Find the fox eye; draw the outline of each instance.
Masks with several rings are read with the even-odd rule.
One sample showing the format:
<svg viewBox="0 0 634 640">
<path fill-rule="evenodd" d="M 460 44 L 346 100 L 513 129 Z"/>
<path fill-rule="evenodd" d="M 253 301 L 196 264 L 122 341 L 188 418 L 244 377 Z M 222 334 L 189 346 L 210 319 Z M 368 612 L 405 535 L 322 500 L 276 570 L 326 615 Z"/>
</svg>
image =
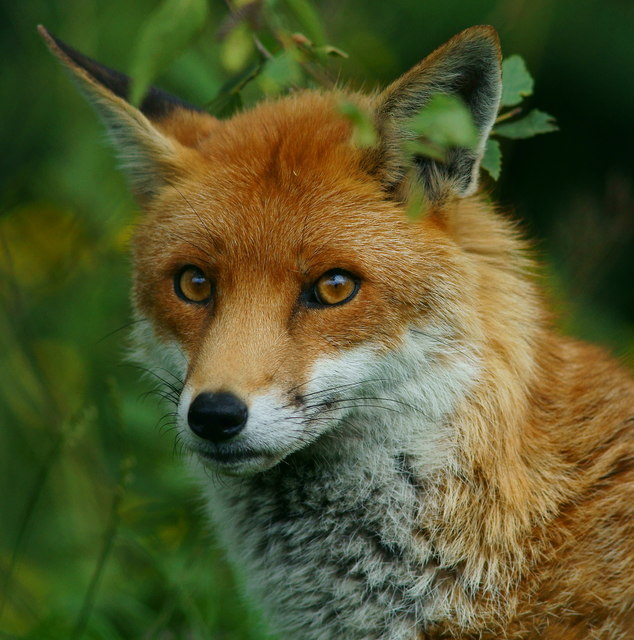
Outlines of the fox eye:
<svg viewBox="0 0 634 640">
<path fill-rule="evenodd" d="M 312 286 L 313 302 L 323 306 L 331 306 L 344 304 L 353 298 L 356 294 L 359 288 L 359 280 L 349 272 L 339 269 L 333 269 L 323 274 Z"/>
<path fill-rule="evenodd" d="M 205 304 L 210 301 L 212 294 L 212 286 L 211 282 L 198 267 L 191 265 L 186 265 L 177 272 L 174 278 L 174 289 L 177 296 L 188 303 Z"/>
</svg>

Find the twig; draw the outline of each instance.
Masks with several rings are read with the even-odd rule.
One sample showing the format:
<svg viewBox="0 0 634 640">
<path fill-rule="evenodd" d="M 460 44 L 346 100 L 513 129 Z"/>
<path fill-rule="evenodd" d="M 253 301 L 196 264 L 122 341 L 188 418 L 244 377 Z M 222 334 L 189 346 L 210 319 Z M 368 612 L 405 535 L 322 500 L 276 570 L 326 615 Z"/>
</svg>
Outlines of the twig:
<svg viewBox="0 0 634 640">
<path fill-rule="evenodd" d="M 273 59 L 273 55 L 265 46 L 257 36 L 253 33 L 253 40 L 257 49 L 262 55 L 265 59 L 269 60 Z"/>
<path fill-rule="evenodd" d="M 504 113 L 500 115 L 496 118 L 495 123 L 496 124 L 503 122 L 514 117 L 522 112 L 522 107 L 517 107 L 509 111 Z"/>
</svg>

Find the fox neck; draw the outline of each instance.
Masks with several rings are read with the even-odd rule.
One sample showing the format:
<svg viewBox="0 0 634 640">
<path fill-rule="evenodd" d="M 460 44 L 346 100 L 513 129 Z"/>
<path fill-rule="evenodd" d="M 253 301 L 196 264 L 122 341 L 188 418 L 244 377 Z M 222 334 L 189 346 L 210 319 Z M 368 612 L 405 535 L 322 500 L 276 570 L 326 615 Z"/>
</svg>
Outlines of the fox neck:
<svg viewBox="0 0 634 640">
<path fill-rule="evenodd" d="M 384 637 L 393 640 L 411 640 L 413 629 L 450 609 L 449 593 L 441 583 L 446 572 L 441 566 L 445 563 L 420 525 L 421 505 L 431 479 L 421 481 L 410 457 L 386 447 L 371 447 L 366 444 L 358 449 L 358 457 L 329 455 L 323 446 L 317 455 L 297 456 L 264 473 L 248 478 L 222 480 L 217 486 L 207 486 L 207 503 L 234 564 L 243 571 L 248 590 L 256 601 L 264 604 L 274 628 L 286 637 L 313 640 L 341 637 L 357 640 L 372 637 Z M 400 612 L 397 620 L 392 614 L 396 609 Z"/>
<path fill-rule="evenodd" d="M 519 548 L 520 527 L 480 540 L 474 530 L 483 533 L 460 509 L 486 523 L 507 514 L 494 513 L 495 504 L 479 505 L 480 495 L 457 468 L 460 452 L 449 448 L 431 471 L 428 458 L 415 446 L 406 451 L 396 445 L 396 439 L 382 443 L 372 438 L 354 446 L 350 439 L 345 450 L 322 442 L 268 471 L 249 478 L 227 478 L 213 484 L 203 475 L 208 508 L 233 563 L 242 573 L 251 596 L 269 612 L 274 629 L 286 633 L 284 637 L 311 640 L 341 637 L 357 640 L 370 637 L 411 640 L 414 629 L 424 630 L 433 620 L 468 630 L 482 622 L 481 599 L 497 599 L 497 607 L 488 611 L 490 625 L 511 615 L 512 598 L 499 597 L 514 588 L 528 560 Z M 500 558 L 498 552 L 504 534 L 512 541 L 508 557 Z M 364 428 L 356 416 L 350 416 L 350 427 Z M 310 629 L 306 629 L 306 611 L 312 611 Z"/>
<path fill-rule="evenodd" d="M 492 386 L 482 362 L 491 355 L 483 348 L 480 354 L 473 353 L 445 380 L 428 372 L 426 391 L 445 400 L 422 416 L 409 388 L 383 389 L 383 395 L 402 403 L 399 412 L 383 414 L 370 407 L 350 413 L 338 430 L 268 471 L 247 479 L 228 479 L 208 488 L 208 502 L 236 566 L 244 568 L 254 596 L 265 603 L 282 629 L 293 630 L 293 611 L 328 611 L 333 600 L 348 628 L 330 627 L 316 617 L 314 634 L 302 638 L 340 637 L 365 638 L 384 628 L 387 638 L 410 638 L 412 628 L 441 620 L 464 629 L 482 623 L 481 599 L 496 600 L 497 606 L 487 608 L 488 625 L 512 615 L 513 598 L 501 597 L 514 589 L 534 558 L 523 542 L 563 496 L 548 478 L 560 462 L 550 457 L 539 432 L 524 433 L 529 416 L 528 390 L 535 384 L 529 381 L 524 389 L 504 384 L 505 371 L 500 369 L 498 382 Z M 397 620 L 387 620 L 381 598 L 396 600 L 395 607 L 407 613 Z M 346 575 L 350 583 L 345 596 L 339 591 Z M 378 599 L 375 607 L 363 594 L 370 592 Z M 318 590 L 324 602 L 309 601 Z M 420 337 L 411 339 L 420 349 Z M 421 379 L 411 382 L 420 389 Z"/>
</svg>

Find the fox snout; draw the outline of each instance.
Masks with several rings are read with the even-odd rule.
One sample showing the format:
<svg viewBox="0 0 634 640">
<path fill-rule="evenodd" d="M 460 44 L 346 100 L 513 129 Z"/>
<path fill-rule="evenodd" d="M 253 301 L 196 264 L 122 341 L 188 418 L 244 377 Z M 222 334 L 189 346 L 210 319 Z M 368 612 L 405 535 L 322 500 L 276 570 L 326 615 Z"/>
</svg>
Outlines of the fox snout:
<svg viewBox="0 0 634 640">
<path fill-rule="evenodd" d="M 229 440 L 242 431 L 247 423 L 248 409 L 245 403 L 234 394 L 227 392 L 214 393 L 208 392 L 202 392 L 196 396 L 189 407 L 187 415 L 187 422 L 191 430 L 199 437 L 216 444 Z"/>
</svg>

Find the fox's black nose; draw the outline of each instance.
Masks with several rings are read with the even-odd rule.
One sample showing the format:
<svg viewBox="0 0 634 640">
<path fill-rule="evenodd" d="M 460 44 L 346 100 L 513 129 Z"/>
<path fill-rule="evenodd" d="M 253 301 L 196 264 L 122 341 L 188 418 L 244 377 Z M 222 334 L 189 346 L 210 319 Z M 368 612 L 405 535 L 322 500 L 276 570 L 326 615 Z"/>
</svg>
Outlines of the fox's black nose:
<svg viewBox="0 0 634 640">
<path fill-rule="evenodd" d="M 234 395 L 226 392 L 217 393 L 203 392 L 198 395 L 191 404 L 188 413 L 188 423 L 193 432 L 200 437 L 216 443 L 227 440 L 238 434 L 245 426 L 248 414 L 248 409 L 244 402 Z"/>
</svg>

